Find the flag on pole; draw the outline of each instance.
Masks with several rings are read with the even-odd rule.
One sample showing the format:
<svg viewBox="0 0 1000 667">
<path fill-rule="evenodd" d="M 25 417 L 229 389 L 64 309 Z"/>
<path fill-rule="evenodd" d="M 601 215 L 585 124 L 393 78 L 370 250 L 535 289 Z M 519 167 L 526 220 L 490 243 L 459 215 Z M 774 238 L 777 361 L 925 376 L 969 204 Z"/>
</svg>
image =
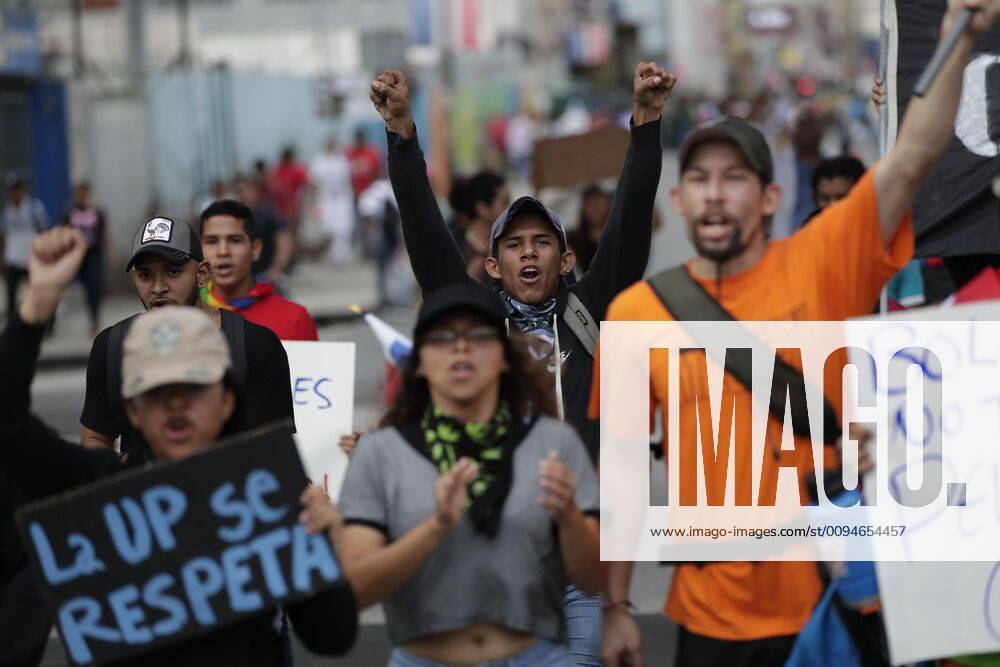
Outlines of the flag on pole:
<svg viewBox="0 0 1000 667">
<path fill-rule="evenodd" d="M 382 319 L 373 314 L 365 312 L 360 306 L 354 305 L 351 310 L 362 315 L 374 334 L 381 346 L 386 363 L 386 383 L 384 393 L 384 401 L 387 406 L 391 405 L 396 393 L 402 385 L 402 368 L 411 352 L 413 347 L 412 341 Z"/>
<path fill-rule="evenodd" d="M 1000 253 L 1000 203 L 990 192 L 993 180 L 1000 177 L 1000 25 L 996 25 L 977 41 L 964 72 L 962 98 L 955 124 L 955 132 L 945 152 L 918 193 L 912 205 L 917 258 L 949 257 Z M 887 150 L 892 148 L 916 83 L 938 43 L 940 26 L 947 4 L 941 0 L 885 0 L 883 21 L 886 46 L 886 81 L 887 103 L 883 110 Z"/>
</svg>

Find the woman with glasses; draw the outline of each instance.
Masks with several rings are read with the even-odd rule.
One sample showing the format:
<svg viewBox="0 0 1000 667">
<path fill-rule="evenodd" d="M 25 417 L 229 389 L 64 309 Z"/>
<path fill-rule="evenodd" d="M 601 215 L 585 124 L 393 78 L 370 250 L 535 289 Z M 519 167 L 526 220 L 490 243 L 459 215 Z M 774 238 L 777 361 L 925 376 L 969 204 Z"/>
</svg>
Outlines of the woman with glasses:
<svg viewBox="0 0 1000 667">
<path fill-rule="evenodd" d="M 512 667 L 570 667 L 573 663 L 568 649 L 562 599 L 567 582 L 594 594 L 604 587 L 604 570 L 599 560 L 597 479 L 581 441 L 571 428 L 555 420 L 553 398 L 543 390 L 530 362 L 505 334 L 505 310 L 496 296 L 483 287 L 463 282 L 432 293 L 421 309 L 414 334 L 414 351 L 403 371 L 403 387 L 379 430 L 363 437 L 348 468 L 340 500 L 345 523 L 339 547 L 341 561 L 355 589 L 360 608 L 383 601 L 389 634 L 395 646 L 389 667 L 468 665 L 500 660 Z"/>
</svg>

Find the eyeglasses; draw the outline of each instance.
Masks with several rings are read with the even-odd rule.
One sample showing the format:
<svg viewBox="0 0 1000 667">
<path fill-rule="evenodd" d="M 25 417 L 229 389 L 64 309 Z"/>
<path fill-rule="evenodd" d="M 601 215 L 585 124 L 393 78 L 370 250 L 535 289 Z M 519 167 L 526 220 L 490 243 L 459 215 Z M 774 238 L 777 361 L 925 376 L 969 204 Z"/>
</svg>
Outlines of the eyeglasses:
<svg viewBox="0 0 1000 667">
<path fill-rule="evenodd" d="M 436 347 L 443 347 L 455 344 L 459 339 L 463 339 L 471 345 L 483 345 L 500 339 L 500 333 L 495 327 L 475 327 L 465 331 L 457 331 L 445 329 L 433 330 L 423 336 L 422 343 L 428 345 Z"/>
</svg>

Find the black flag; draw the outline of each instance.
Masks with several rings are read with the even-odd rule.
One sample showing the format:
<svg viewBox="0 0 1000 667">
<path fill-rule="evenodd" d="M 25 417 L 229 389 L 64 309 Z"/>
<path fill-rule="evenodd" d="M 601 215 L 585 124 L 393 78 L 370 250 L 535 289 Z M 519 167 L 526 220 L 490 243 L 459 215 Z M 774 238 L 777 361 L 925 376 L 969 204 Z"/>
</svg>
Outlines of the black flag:
<svg viewBox="0 0 1000 667">
<path fill-rule="evenodd" d="M 953 136 L 945 153 L 918 194 L 913 209 L 917 257 L 948 257 L 983 254 L 1000 254 L 1000 201 L 992 194 L 992 184 L 1000 175 L 1000 25 L 995 25 L 977 44 L 964 76 L 963 96 Z M 888 46 L 887 89 L 888 135 L 895 136 L 918 79 L 939 41 L 941 23 L 947 6 L 946 0 L 884 0 Z"/>
</svg>

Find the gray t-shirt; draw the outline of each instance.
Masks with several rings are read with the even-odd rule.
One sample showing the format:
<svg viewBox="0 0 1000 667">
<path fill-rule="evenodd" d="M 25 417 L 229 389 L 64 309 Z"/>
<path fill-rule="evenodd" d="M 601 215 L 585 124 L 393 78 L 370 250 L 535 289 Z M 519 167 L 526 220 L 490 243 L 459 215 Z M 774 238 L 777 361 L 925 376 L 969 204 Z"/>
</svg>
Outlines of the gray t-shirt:
<svg viewBox="0 0 1000 667">
<path fill-rule="evenodd" d="M 596 516 L 600 504 L 597 477 L 582 442 L 571 427 L 550 418 L 540 418 L 513 452 L 513 479 L 497 535 L 491 538 L 475 533 L 467 513 L 431 555 L 414 577 L 383 603 L 391 640 L 398 645 L 426 635 L 460 629 L 478 622 L 493 623 L 551 641 L 566 642 L 562 599 L 567 582 L 554 522 L 549 512 L 537 503 L 542 494 L 537 464 L 553 450 L 573 472 L 576 480 L 576 503 L 582 511 Z M 389 543 L 400 538 L 435 512 L 434 487 L 439 475 L 435 466 L 402 437 L 395 428 L 378 430 L 362 438 L 348 467 L 339 502 L 345 521 L 373 526 L 386 533 Z"/>
</svg>

